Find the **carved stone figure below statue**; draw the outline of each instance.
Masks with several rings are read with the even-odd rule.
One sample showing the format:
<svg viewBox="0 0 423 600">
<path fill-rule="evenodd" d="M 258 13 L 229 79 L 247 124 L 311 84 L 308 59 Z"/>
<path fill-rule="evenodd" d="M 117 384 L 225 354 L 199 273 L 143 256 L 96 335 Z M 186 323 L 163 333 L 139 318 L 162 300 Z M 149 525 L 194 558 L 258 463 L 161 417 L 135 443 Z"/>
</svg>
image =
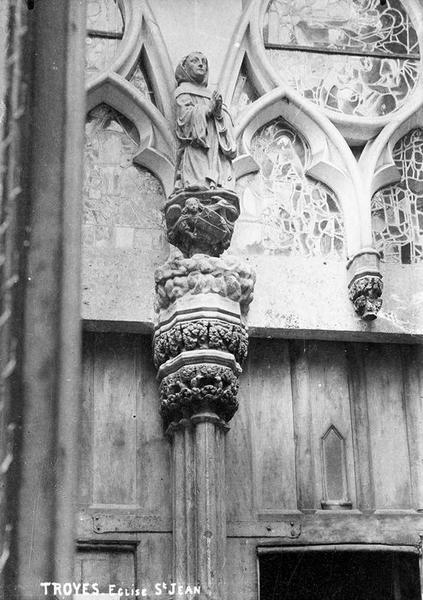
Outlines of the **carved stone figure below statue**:
<svg viewBox="0 0 423 600">
<path fill-rule="evenodd" d="M 239 200 L 234 192 L 219 190 L 217 194 L 215 190 L 196 192 L 181 192 L 168 201 L 165 208 L 168 237 L 169 242 L 179 248 L 185 256 L 190 257 L 197 253 L 203 253 L 212 256 L 218 256 L 229 247 L 233 232 L 234 224 L 240 213 Z"/>
<path fill-rule="evenodd" d="M 239 215 L 239 200 L 234 191 L 235 181 L 233 172 L 232 161 L 236 155 L 236 148 L 231 117 L 224 104 L 220 93 L 207 88 L 208 74 L 208 65 L 207 58 L 199 52 L 194 52 L 182 59 L 176 70 L 175 75 L 178 86 L 175 92 L 176 112 L 176 135 L 178 142 L 178 148 L 175 172 L 175 186 L 174 191 L 166 205 L 165 210 L 169 241 L 180 249 L 187 257 L 199 252 L 217 257 L 229 246 L 235 221 Z"/>
</svg>

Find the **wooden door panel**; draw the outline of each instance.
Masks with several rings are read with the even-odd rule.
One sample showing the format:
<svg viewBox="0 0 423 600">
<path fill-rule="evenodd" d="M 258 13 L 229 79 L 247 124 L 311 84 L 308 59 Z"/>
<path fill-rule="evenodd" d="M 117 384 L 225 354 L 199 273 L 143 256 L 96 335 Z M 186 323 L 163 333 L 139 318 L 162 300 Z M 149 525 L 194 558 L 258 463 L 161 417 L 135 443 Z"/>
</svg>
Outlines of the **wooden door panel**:
<svg viewBox="0 0 423 600">
<path fill-rule="evenodd" d="M 76 557 L 74 575 L 76 583 L 84 583 L 97 584 L 100 593 L 106 594 L 109 593 L 109 585 L 115 585 L 117 590 L 119 587 L 130 590 L 135 587 L 136 579 L 136 562 L 135 547 L 127 546 L 117 546 L 111 545 L 82 549 L 78 550 Z"/>
<path fill-rule="evenodd" d="M 250 412 L 253 430 L 254 466 L 255 509 L 260 515 L 277 511 L 297 511 L 295 463 L 295 445 L 294 441 L 291 375 L 289 348 L 289 342 L 282 340 L 255 340 L 252 346 L 249 365 L 250 395 Z"/>
<path fill-rule="evenodd" d="M 371 450 L 371 456 L 375 489 L 375 508 L 382 509 L 409 508 L 411 503 L 410 469 L 405 410 L 401 353 L 401 347 L 397 345 L 385 345 L 373 344 L 368 347 L 365 364 Z"/>
<path fill-rule="evenodd" d="M 136 410 L 137 396 L 136 369 L 137 349 L 133 338 L 123 335 L 97 334 L 95 348 L 93 404 L 93 504 L 137 506 L 136 490 L 137 468 L 137 417 Z"/>
<path fill-rule="evenodd" d="M 244 520 L 252 518 L 246 505 L 254 494 L 255 514 L 285 513 L 290 510 L 314 510 L 331 506 L 324 500 L 327 495 L 341 495 L 340 501 L 351 500 L 351 508 L 374 509 L 407 509 L 415 505 L 421 506 L 423 495 L 418 466 L 423 453 L 417 428 L 422 421 L 421 382 L 415 374 L 422 365 L 418 348 L 387 344 L 356 344 L 336 342 L 269 340 L 251 340 L 250 356 L 241 381 L 241 408 L 232 423 L 232 429 L 228 436 L 227 477 L 229 515 L 231 520 Z"/>
<path fill-rule="evenodd" d="M 155 370 L 151 355 L 151 340 L 150 336 L 108 333 L 94 333 L 85 335 L 84 348 L 84 378 L 83 423 L 81 431 L 81 461 L 80 466 L 81 500 L 86 506 L 104 513 L 111 509 L 115 515 L 120 510 L 134 514 L 157 517 L 163 523 L 171 521 L 170 465 L 170 444 L 165 435 L 159 411 L 158 389 Z"/>
<path fill-rule="evenodd" d="M 355 500 L 355 484 L 348 377 L 344 345 L 340 343 L 316 342 L 292 343 L 294 421 L 295 435 L 297 442 L 296 460 L 299 502 L 299 509 L 314 509 L 321 508 L 321 502 L 334 488 L 340 491 L 338 482 L 343 482 L 341 498 L 328 498 L 332 501 Z M 339 442 L 340 460 L 336 460 L 336 447 L 331 443 L 333 434 Z"/>
</svg>

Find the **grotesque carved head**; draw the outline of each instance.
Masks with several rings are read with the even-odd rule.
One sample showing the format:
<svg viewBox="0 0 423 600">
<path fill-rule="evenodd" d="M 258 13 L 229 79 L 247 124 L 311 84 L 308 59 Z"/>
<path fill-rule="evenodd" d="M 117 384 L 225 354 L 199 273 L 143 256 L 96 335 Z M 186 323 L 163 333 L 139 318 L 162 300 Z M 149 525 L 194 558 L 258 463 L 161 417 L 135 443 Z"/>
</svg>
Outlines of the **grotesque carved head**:
<svg viewBox="0 0 423 600">
<path fill-rule="evenodd" d="M 193 214 L 199 211 L 200 204 L 199 203 L 198 199 L 194 197 L 189 197 L 185 202 L 185 207 L 186 211 Z"/>
<path fill-rule="evenodd" d="M 175 77 L 179 85 L 181 82 L 190 82 L 199 84 L 205 86 L 207 85 L 208 77 L 208 61 L 205 55 L 200 52 L 192 52 L 181 60 L 176 69 Z"/>
</svg>

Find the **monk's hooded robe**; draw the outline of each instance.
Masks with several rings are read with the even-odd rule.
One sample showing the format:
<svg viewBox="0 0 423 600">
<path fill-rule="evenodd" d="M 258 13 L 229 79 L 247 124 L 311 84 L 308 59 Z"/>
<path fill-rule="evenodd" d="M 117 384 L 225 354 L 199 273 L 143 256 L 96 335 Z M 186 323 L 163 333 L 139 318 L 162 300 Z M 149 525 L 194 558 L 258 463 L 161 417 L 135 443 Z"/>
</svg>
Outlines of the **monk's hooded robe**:
<svg viewBox="0 0 423 600">
<path fill-rule="evenodd" d="M 216 118 L 213 114 L 209 114 L 212 91 L 207 88 L 207 74 L 201 84 L 195 81 L 191 75 L 188 68 L 184 67 L 181 61 L 176 70 L 175 76 L 179 85 L 175 91 L 176 109 L 176 134 L 179 144 L 177 159 L 175 182 L 175 192 L 183 190 L 206 190 L 218 187 L 233 190 L 235 186 L 232 165 L 232 160 L 236 155 L 236 146 L 234 138 L 232 120 L 224 105 L 222 109 L 220 118 Z"/>
</svg>

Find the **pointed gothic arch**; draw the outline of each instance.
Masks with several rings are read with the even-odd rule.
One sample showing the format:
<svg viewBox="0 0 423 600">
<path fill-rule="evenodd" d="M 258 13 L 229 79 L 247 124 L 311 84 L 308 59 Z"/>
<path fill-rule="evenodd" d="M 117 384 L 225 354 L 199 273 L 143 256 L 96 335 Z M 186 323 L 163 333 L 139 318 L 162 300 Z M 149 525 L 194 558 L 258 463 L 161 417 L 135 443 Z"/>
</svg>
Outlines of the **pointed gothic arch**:
<svg viewBox="0 0 423 600">
<path fill-rule="evenodd" d="M 173 183 L 173 170 L 174 142 L 169 130 L 168 121 L 152 103 L 145 99 L 139 91 L 124 78 L 114 73 L 110 73 L 91 83 L 87 95 L 87 112 L 99 104 L 104 103 L 109 105 L 120 112 L 133 122 L 138 131 L 140 139 L 140 151 L 133 161 L 151 170 L 163 184 L 166 194 L 170 193 Z"/>
<path fill-rule="evenodd" d="M 250 105 L 241 117 L 238 124 L 237 133 L 241 155 L 237 160 L 238 164 L 244 163 L 246 171 L 253 171 L 251 160 L 250 145 L 254 134 L 266 123 L 279 116 L 284 119 L 305 138 L 310 148 L 310 159 L 305 173 L 331 188 L 338 198 L 344 215 L 347 253 L 351 256 L 363 247 L 362 232 L 369 226 L 363 218 L 366 213 L 360 193 L 361 185 L 356 163 L 350 149 L 341 135 L 328 119 L 295 92 L 280 87 L 273 90 Z"/>
<path fill-rule="evenodd" d="M 135 3 L 130 0 L 118 0 L 118 4 L 124 22 L 123 35 L 119 48 L 111 64 L 101 73 L 93 78 L 89 83 L 89 88 L 98 86 L 114 73 L 127 80 L 134 69 L 143 54 L 146 69 L 153 88 L 155 98 L 159 109 L 166 118 L 171 118 L 172 114 L 173 71 L 165 42 L 153 16 L 147 0 Z"/>
</svg>

